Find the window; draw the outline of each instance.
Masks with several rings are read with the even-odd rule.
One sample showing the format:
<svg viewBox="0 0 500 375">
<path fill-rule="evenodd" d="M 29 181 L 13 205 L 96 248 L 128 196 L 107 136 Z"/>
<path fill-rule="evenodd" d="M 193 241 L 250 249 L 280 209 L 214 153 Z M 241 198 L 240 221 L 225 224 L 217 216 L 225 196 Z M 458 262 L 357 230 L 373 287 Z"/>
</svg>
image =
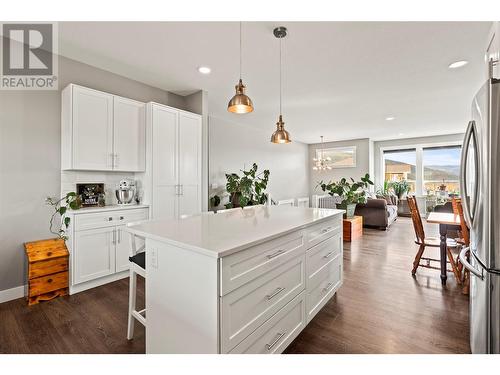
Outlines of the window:
<svg viewBox="0 0 500 375">
<path fill-rule="evenodd" d="M 416 192 L 416 149 L 406 149 L 404 150 L 396 150 L 384 151 L 383 155 L 384 161 L 385 181 L 389 181 L 391 182 L 403 180 L 407 180 L 411 187 L 410 192 Z"/>
<path fill-rule="evenodd" d="M 423 148 L 423 186 L 423 194 L 435 194 L 443 192 L 450 194 L 459 194 L 459 182 L 460 168 L 461 146 L 448 146 L 444 147 L 435 147 Z"/>
</svg>

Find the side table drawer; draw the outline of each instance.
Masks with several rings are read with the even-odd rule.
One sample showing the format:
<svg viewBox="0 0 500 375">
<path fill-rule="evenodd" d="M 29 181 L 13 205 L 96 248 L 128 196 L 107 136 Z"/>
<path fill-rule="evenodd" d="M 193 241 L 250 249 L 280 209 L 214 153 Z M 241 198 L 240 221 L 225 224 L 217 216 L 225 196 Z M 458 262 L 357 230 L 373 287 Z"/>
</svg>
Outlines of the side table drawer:
<svg viewBox="0 0 500 375">
<path fill-rule="evenodd" d="M 52 275 L 44 276 L 29 280 L 29 297 L 33 297 L 60 289 L 67 288 L 68 286 L 68 272 L 60 272 Z"/>
<path fill-rule="evenodd" d="M 28 264 L 28 278 L 31 279 L 60 272 L 68 270 L 68 256 L 56 258 L 36 262 Z"/>
</svg>

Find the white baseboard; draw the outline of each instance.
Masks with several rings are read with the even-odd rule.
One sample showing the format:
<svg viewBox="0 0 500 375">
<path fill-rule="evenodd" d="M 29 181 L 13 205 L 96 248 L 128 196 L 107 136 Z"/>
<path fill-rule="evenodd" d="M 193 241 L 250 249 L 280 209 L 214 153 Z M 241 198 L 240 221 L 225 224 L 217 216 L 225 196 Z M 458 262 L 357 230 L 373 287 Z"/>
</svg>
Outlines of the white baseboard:
<svg viewBox="0 0 500 375">
<path fill-rule="evenodd" d="M 23 285 L 21 286 L 15 287 L 13 288 L 0 291 L 0 303 L 1 303 L 5 302 L 24 297 L 25 293 L 25 288 L 27 288 Z"/>
</svg>

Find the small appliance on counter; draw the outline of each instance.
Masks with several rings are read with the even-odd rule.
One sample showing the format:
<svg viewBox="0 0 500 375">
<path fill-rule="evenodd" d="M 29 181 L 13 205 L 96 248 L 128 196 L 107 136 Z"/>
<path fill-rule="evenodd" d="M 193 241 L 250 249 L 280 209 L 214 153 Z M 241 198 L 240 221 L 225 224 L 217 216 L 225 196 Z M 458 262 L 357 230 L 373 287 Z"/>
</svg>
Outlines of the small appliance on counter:
<svg viewBox="0 0 500 375">
<path fill-rule="evenodd" d="M 120 181 L 117 189 L 115 190 L 115 194 L 118 201 L 118 205 L 130 205 L 135 204 L 134 197 L 135 199 L 136 191 L 135 181 L 126 179 Z"/>
</svg>

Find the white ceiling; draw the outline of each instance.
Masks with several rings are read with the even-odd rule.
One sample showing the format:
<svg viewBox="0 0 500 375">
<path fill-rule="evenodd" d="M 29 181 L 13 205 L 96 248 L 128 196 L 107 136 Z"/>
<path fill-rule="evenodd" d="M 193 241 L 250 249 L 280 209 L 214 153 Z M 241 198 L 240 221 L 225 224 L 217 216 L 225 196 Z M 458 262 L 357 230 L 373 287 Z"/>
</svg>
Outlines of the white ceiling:
<svg viewBox="0 0 500 375">
<path fill-rule="evenodd" d="M 317 143 L 321 134 L 328 141 L 366 137 L 381 139 L 456 133 L 464 131 L 472 98 L 484 79 L 483 56 L 490 22 L 285 22 L 290 34 L 283 42 L 284 54 L 283 117 L 293 139 L 309 143 Z M 280 22 L 243 22 L 243 79 L 256 108 L 253 113 L 242 115 L 227 113 L 226 108 L 238 78 L 239 25 L 234 22 L 64 22 L 59 24 L 60 54 L 166 90 L 183 94 L 201 89 L 209 91 L 209 115 L 273 132 L 278 113 L 279 75 L 279 43 L 271 32 Z M 458 60 L 469 60 L 469 65 L 450 71 L 448 64 Z M 211 75 L 202 75 L 196 69 L 202 65 L 211 67 Z M 385 121 L 387 116 L 395 116 L 395 121 Z"/>
</svg>

